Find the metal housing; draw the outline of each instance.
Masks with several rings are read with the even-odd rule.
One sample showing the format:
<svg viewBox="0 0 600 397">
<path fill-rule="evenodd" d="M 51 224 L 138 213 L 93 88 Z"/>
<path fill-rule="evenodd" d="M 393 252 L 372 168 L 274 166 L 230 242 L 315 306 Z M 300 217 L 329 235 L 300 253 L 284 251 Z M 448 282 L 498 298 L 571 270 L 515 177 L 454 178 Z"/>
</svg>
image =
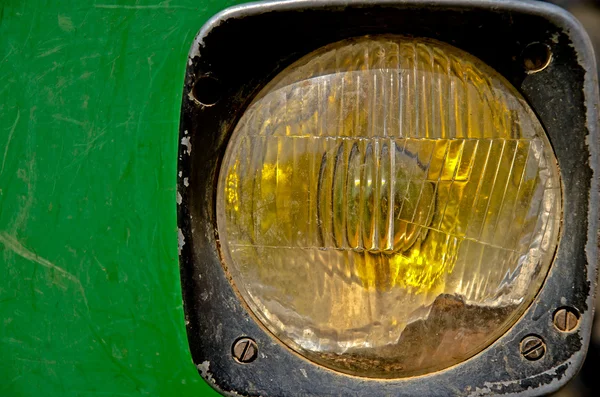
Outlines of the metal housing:
<svg viewBox="0 0 600 397">
<path fill-rule="evenodd" d="M 570 14 L 556 6 L 538 2 L 477 0 L 473 1 L 336 1 L 296 0 L 248 4 L 230 8 L 213 17 L 199 32 L 190 51 L 183 94 L 178 171 L 178 215 L 181 277 L 189 343 L 194 363 L 208 383 L 226 395 L 261 396 L 415 396 L 542 395 L 559 389 L 578 371 L 585 357 L 592 323 L 597 270 L 598 194 L 598 83 L 592 47 L 585 32 Z M 459 365 L 424 376 L 392 380 L 354 377 L 323 368 L 293 353 L 257 323 L 236 294 L 221 263 L 215 209 L 216 186 L 221 160 L 235 124 L 253 97 L 272 77 L 298 58 L 326 44 L 349 37 L 382 32 L 435 38 L 470 52 L 504 75 L 526 98 L 544 126 L 558 158 L 562 178 L 564 214 L 560 244 L 550 272 L 534 303 L 511 329 L 487 349 Z M 531 42 L 542 42 L 551 47 L 552 61 L 542 72 L 526 74 L 520 58 L 523 50 Z M 559 332 L 553 325 L 553 312 L 564 306 L 576 308 L 581 315 L 578 328 L 572 333 Z M 256 340 L 259 351 L 256 361 L 242 365 L 232 357 L 232 344 L 244 335 Z M 204 94 L 221 97 L 214 105 L 206 106 L 195 100 L 194 84 L 203 76 L 210 76 L 220 83 L 219 91 Z M 539 335 L 546 343 L 546 354 L 537 361 L 527 361 L 519 352 L 520 341 L 529 334 Z"/>
</svg>

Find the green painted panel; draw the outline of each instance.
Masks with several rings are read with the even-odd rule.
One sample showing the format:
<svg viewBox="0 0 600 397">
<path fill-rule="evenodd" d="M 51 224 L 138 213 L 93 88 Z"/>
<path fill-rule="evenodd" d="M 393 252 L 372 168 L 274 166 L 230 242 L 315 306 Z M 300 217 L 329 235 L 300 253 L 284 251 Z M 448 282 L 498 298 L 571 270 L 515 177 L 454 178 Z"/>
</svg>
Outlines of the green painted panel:
<svg viewBox="0 0 600 397">
<path fill-rule="evenodd" d="M 52 396 L 109 395 L 217 395 L 200 378 L 190 358 L 184 324 L 177 255 L 177 232 L 175 206 L 177 136 L 181 95 L 187 54 L 195 34 L 207 19 L 223 8 L 243 1 L 195 0 L 167 1 L 75 0 L 0 0 L 0 195 L 0 396 L 32 396 L 41 393 Z"/>
</svg>

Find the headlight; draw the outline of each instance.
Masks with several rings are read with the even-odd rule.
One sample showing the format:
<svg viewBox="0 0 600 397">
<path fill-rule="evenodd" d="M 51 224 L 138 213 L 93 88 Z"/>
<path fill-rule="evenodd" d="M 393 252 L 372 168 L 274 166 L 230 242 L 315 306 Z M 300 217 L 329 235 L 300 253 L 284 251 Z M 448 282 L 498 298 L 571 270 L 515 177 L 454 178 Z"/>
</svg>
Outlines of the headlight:
<svg viewBox="0 0 600 397">
<path fill-rule="evenodd" d="M 311 53 L 284 70 L 260 92 L 239 121 L 228 144 L 220 176 L 217 198 L 218 233 L 233 281 L 254 314 L 276 336 L 303 355 L 330 368 L 362 376 L 397 377 L 426 373 L 456 364 L 479 352 L 505 332 L 531 303 L 547 273 L 557 244 L 561 209 L 557 162 L 541 125 L 520 94 L 501 76 L 468 53 L 438 41 L 392 36 L 376 36 L 341 41 Z"/>
<path fill-rule="evenodd" d="M 191 355 L 202 376 L 216 389 L 230 394 L 272 396 L 338 396 L 547 394 L 564 384 L 580 367 L 589 341 L 597 263 L 598 199 L 598 96 L 594 59 L 584 33 L 566 12 L 545 3 L 493 1 L 313 1 L 296 0 L 240 6 L 219 14 L 203 28 L 194 43 L 187 66 L 182 113 L 177 197 L 182 285 Z"/>
</svg>

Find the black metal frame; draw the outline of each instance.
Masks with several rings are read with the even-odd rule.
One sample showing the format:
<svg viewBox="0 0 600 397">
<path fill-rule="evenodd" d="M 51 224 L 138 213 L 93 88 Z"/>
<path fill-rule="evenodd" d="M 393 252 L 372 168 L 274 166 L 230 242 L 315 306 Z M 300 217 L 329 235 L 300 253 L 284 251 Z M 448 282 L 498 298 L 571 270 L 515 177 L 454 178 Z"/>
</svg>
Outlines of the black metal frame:
<svg viewBox="0 0 600 397">
<path fill-rule="evenodd" d="M 193 360 L 208 383 L 226 395 L 273 396 L 501 395 L 505 394 L 538 395 L 556 390 L 575 374 L 584 360 L 590 334 L 597 269 L 598 195 L 598 85 L 592 48 L 583 29 L 567 12 L 553 5 L 538 2 L 474 0 L 446 1 L 296 0 L 250 4 L 227 9 L 214 17 L 201 30 L 193 43 L 186 72 L 179 139 L 178 219 L 181 275 L 188 337 Z M 222 157 L 235 124 L 254 95 L 285 66 L 316 48 L 348 37 L 381 33 L 392 33 L 434 38 L 468 51 L 499 71 L 523 94 L 543 124 L 558 158 L 563 186 L 563 219 L 561 239 L 551 270 L 538 296 L 519 321 L 491 346 L 465 362 L 425 376 L 391 380 L 354 377 L 326 369 L 301 357 L 280 343 L 252 318 L 233 288 L 221 263 L 215 209 L 216 186 Z M 520 60 L 521 51 L 531 42 L 544 42 L 551 47 L 553 60 L 545 70 L 527 76 Z M 194 100 L 193 85 L 201 76 L 211 76 L 221 83 L 220 101 L 207 107 Z M 553 326 L 552 317 L 557 307 L 575 307 L 582 315 L 576 331 L 562 334 Z M 254 362 L 242 365 L 231 356 L 232 343 L 243 335 L 255 339 L 260 353 Z M 519 342 L 528 334 L 539 335 L 546 343 L 546 353 L 539 361 L 528 361 L 519 354 Z"/>
</svg>

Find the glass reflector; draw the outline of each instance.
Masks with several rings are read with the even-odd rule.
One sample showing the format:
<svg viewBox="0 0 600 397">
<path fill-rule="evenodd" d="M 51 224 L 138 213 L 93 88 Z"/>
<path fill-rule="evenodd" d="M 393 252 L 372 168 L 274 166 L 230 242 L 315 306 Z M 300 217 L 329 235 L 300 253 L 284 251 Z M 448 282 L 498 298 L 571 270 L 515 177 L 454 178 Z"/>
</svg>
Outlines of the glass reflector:
<svg viewBox="0 0 600 397">
<path fill-rule="evenodd" d="M 342 41 L 319 49 L 286 68 L 258 94 L 239 121 L 228 144 L 218 182 L 217 209 L 218 232 L 227 271 L 252 313 L 282 342 L 305 357 L 331 369 L 360 376 L 393 378 L 425 374 L 462 362 L 491 344 L 515 323 L 537 294 L 547 273 L 557 244 L 561 210 L 561 196 L 557 163 L 543 128 L 520 94 L 496 72 L 466 52 L 437 41 L 396 36 L 374 36 Z"/>
</svg>

